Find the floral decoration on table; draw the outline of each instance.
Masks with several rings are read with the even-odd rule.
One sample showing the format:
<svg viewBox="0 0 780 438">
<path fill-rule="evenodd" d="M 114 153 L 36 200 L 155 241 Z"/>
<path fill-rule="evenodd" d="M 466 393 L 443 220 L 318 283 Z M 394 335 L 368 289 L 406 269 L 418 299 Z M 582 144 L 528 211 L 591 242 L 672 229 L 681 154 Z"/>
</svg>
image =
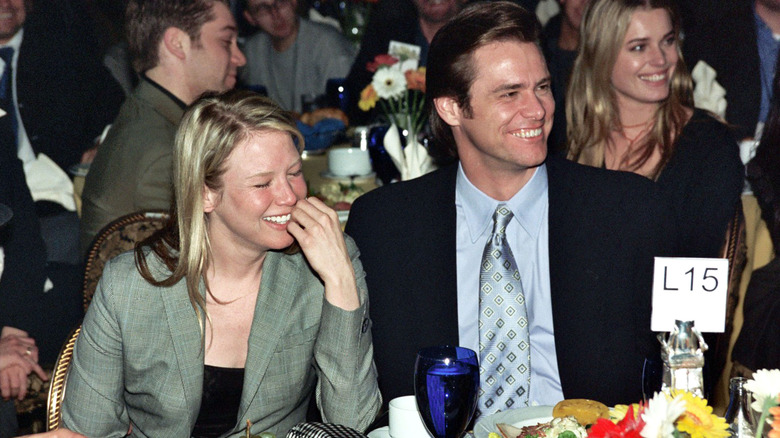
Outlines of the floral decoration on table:
<svg viewBox="0 0 780 438">
<path fill-rule="evenodd" d="M 764 426 L 768 425 L 773 429 L 767 434 L 771 438 L 780 438 L 780 370 L 776 369 L 770 370 L 762 369 L 755 372 L 752 379 L 745 384 L 745 388 L 753 394 L 754 400 L 751 406 L 753 410 L 760 414 L 760 418 L 756 424 L 757 428 L 755 437 L 763 437 Z"/>
<path fill-rule="evenodd" d="M 712 413 L 712 408 L 707 404 L 707 400 L 697 397 L 687 392 L 678 392 L 668 395 L 662 392 L 657 392 L 654 397 L 645 404 L 617 405 L 610 412 L 610 419 L 600 419 L 589 429 L 588 438 L 680 438 L 684 437 L 699 438 L 725 438 L 729 436 L 727 429 L 728 425 L 723 418 Z"/>
<path fill-rule="evenodd" d="M 372 81 L 361 93 L 359 107 L 364 111 L 369 111 L 378 106 L 392 125 L 383 141 L 385 149 L 404 180 L 415 178 L 431 171 L 435 168 L 426 148 L 417 142 L 417 134 L 421 132 L 426 121 L 425 107 L 425 67 L 416 68 L 416 54 L 410 51 L 407 53 L 402 50 L 399 57 L 386 54 L 377 55 L 373 62 L 367 63 L 367 70 L 374 73 Z M 404 129 L 405 141 L 401 139 L 395 127 Z"/>
<path fill-rule="evenodd" d="M 369 111 L 378 105 L 391 123 L 404 129 L 409 129 L 416 133 L 420 132 L 425 122 L 424 104 L 425 82 L 425 67 L 404 70 L 402 69 L 410 64 L 407 62 L 416 54 L 410 53 L 399 58 L 388 54 L 377 55 L 373 61 L 368 63 L 366 67 L 368 71 L 374 73 L 371 83 L 362 90 L 359 103 L 360 110 Z"/>
</svg>

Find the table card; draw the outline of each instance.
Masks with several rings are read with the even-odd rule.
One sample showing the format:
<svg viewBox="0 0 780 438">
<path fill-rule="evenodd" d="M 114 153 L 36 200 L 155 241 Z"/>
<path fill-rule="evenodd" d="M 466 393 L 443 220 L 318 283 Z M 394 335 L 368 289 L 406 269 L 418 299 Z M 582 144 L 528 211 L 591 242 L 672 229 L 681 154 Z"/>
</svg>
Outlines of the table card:
<svg viewBox="0 0 780 438">
<path fill-rule="evenodd" d="M 670 332 L 674 326 L 675 320 L 693 320 L 697 329 L 701 332 L 724 332 L 728 281 L 728 260 L 717 258 L 678 258 L 656 257 L 655 262 L 653 286 L 653 303 L 651 329 L 657 332 Z"/>
<path fill-rule="evenodd" d="M 399 69 L 402 73 L 408 70 L 417 70 L 419 63 L 421 50 L 420 46 L 391 40 L 389 44 L 388 54 L 397 58 L 401 61 Z"/>
</svg>

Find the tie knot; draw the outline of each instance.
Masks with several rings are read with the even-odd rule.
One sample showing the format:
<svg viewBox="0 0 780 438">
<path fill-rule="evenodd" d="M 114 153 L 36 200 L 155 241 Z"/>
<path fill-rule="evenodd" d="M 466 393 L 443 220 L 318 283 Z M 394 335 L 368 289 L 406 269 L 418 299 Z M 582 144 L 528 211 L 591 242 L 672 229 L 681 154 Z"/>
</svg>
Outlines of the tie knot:
<svg viewBox="0 0 780 438">
<path fill-rule="evenodd" d="M 5 48 L 0 48 L 0 56 L 7 65 L 11 65 L 14 52 L 14 49 L 11 47 L 3 47 Z"/>
<path fill-rule="evenodd" d="M 498 205 L 495 211 L 493 216 L 494 224 L 493 234 L 504 234 L 506 227 L 513 217 L 513 212 L 503 203 Z"/>
</svg>

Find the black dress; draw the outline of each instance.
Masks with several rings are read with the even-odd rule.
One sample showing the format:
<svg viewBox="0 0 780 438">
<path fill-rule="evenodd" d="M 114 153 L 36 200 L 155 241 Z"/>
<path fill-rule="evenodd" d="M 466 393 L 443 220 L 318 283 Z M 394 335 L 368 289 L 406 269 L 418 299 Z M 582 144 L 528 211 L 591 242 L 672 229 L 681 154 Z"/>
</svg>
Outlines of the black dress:
<svg viewBox="0 0 780 438">
<path fill-rule="evenodd" d="M 236 425 L 244 379 L 244 368 L 224 368 L 204 365 L 204 382 L 200 410 L 192 434 L 192 438 L 213 438 L 218 437 L 231 430 Z"/>
<path fill-rule="evenodd" d="M 674 209 L 678 224 L 679 240 L 678 256 L 689 257 L 717 257 L 725 239 L 726 227 L 740 205 L 740 198 L 744 183 L 744 167 L 740 159 L 738 146 L 727 127 L 702 110 L 697 109 L 682 131 L 676 142 L 674 154 L 657 179 L 657 183 L 666 198 Z"/>
</svg>

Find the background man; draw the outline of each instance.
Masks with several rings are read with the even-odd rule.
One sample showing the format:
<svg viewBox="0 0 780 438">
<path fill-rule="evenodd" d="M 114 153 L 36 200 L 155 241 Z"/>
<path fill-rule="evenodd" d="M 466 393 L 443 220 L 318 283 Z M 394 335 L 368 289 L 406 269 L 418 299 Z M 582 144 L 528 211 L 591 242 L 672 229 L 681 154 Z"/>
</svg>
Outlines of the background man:
<svg viewBox="0 0 780 438">
<path fill-rule="evenodd" d="M 313 22 L 297 15 L 298 0 L 246 0 L 246 8 L 243 13 L 246 20 L 261 31 L 248 38 L 243 48 L 248 62 L 241 72 L 241 81 L 247 85 L 265 85 L 269 97 L 273 99 L 286 109 L 303 113 L 301 95 L 319 96 L 325 93 L 328 79 L 346 77 L 355 56 L 355 50 L 351 43 L 335 28 L 326 24 Z"/>
<path fill-rule="evenodd" d="M 80 240 L 81 252 L 86 252 L 91 241 L 101 228 L 120 216 L 140 210 L 168 210 L 171 202 L 171 155 L 176 128 L 186 107 L 206 91 L 224 91 L 235 86 L 237 68 L 245 64 L 245 59 L 236 43 L 237 29 L 226 0 L 150 0 L 129 2 L 125 16 L 130 50 L 136 70 L 143 73 L 142 80 L 125 103 L 100 149 L 85 181 Z"/>
<path fill-rule="evenodd" d="M 366 122 L 369 118 L 369 113 L 362 112 L 357 105 L 361 92 L 371 81 L 373 73 L 366 70 L 366 64 L 374 59 L 376 55 L 388 53 L 390 41 L 395 41 L 420 46 L 420 66 L 425 66 L 429 44 L 438 30 L 451 18 L 461 10 L 465 0 L 399 0 L 397 1 L 380 1 L 373 10 L 362 40 L 360 50 L 350 70 L 347 80 L 350 102 L 350 119 L 353 124 Z"/>
<path fill-rule="evenodd" d="M 380 386 L 385 400 L 413 392 L 414 353 L 423 346 L 454 343 L 480 351 L 481 391 L 479 408 L 483 414 L 534 403 L 553 404 L 564 398 L 592 398 L 610 405 L 640 400 L 644 359 L 658 354 L 658 344 L 649 328 L 653 256 L 668 254 L 671 228 L 652 183 L 635 175 L 588 168 L 547 154 L 546 141 L 551 128 L 554 103 L 550 90 L 550 77 L 538 43 L 539 26 L 534 15 L 506 1 L 471 5 L 443 27 L 432 41 L 428 59 L 427 87 L 434 144 L 459 158 L 459 162 L 412 181 L 385 186 L 358 198 L 352 208 L 346 230 L 359 245 L 371 296 L 374 343 Z M 499 278 L 510 283 L 497 287 L 495 277 L 481 278 L 481 268 L 501 266 L 505 263 L 518 269 Z M 506 260 L 487 260 L 496 253 L 491 247 L 501 240 L 510 247 L 499 250 Z M 492 295 L 505 288 L 512 290 L 500 299 Z M 499 216 L 512 218 L 507 225 L 500 224 Z M 530 341 L 530 375 L 527 359 Z M 497 302 L 512 304 L 508 310 Z"/>
<path fill-rule="evenodd" d="M 544 27 L 541 37 L 541 45 L 551 75 L 553 96 L 555 100 L 555 110 L 553 127 L 547 144 L 552 152 L 560 152 L 565 150 L 566 132 L 565 99 L 567 84 L 577 52 L 579 40 L 579 29 L 583 14 L 589 0 L 557 0 L 562 11 L 550 19 Z"/>
</svg>

